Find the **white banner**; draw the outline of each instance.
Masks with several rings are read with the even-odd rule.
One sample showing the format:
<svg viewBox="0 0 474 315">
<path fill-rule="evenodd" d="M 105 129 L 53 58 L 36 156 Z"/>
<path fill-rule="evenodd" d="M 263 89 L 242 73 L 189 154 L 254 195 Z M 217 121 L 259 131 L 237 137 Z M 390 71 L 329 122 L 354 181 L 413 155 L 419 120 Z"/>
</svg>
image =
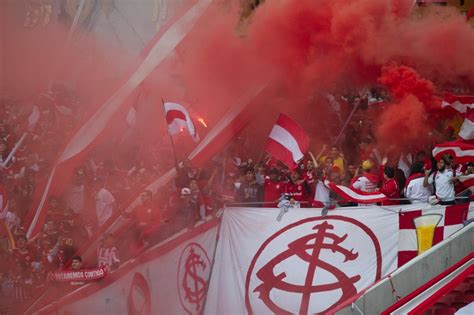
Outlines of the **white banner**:
<svg viewBox="0 0 474 315">
<path fill-rule="evenodd" d="M 336 305 L 364 289 L 396 268 L 398 249 L 398 211 L 388 211 L 375 206 L 330 211 L 328 216 L 322 218 L 320 209 L 290 209 L 278 223 L 277 219 L 280 209 L 252 208 L 227 208 L 224 212 L 214 266 L 204 313 L 209 315 L 222 314 L 309 314 L 326 312 Z"/>
<path fill-rule="evenodd" d="M 219 221 L 215 219 L 199 226 L 173 239 L 156 246 L 117 270 L 101 281 L 87 285 L 67 295 L 52 305 L 44 308 L 36 313 L 43 314 L 52 314 L 58 310 L 58 314 L 141 314 L 200 314 L 203 308 L 216 244 Z"/>
</svg>

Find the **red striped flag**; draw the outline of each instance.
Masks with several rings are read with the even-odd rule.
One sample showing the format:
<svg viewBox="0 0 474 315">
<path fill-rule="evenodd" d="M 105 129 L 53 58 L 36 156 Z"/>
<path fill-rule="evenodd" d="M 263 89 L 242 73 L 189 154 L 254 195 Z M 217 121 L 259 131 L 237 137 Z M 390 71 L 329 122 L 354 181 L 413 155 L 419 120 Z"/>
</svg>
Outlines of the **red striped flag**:
<svg viewBox="0 0 474 315">
<path fill-rule="evenodd" d="M 61 191 L 65 185 L 68 175 L 72 173 L 74 168 L 94 145 L 99 141 L 99 137 L 106 131 L 111 122 L 121 112 L 126 112 L 131 104 L 129 100 L 138 87 L 174 50 L 194 26 L 197 21 L 211 4 L 212 0 L 198 0 L 188 9 L 158 37 L 154 38 L 153 43 L 145 49 L 144 57 L 142 61 L 128 79 L 96 112 L 77 132 L 69 141 L 56 162 L 42 192 L 36 199 L 31 212 L 33 217 L 25 224 L 28 228 L 27 236 L 30 238 L 39 232 L 46 216 L 46 210 L 45 203 L 49 195 Z M 61 180 L 57 179 L 61 175 Z"/>
<path fill-rule="evenodd" d="M 451 93 L 447 92 L 444 92 L 443 99 L 443 101 L 441 107 L 444 108 L 450 107 L 459 112 L 460 114 L 465 115 L 469 109 L 474 109 L 474 96 L 466 95 L 455 95 Z"/>
<path fill-rule="evenodd" d="M 433 155 L 438 161 L 443 155 L 448 154 L 454 157 L 457 163 L 461 164 L 471 162 L 474 160 L 474 144 L 471 144 L 471 142 L 464 142 L 459 140 L 457 141 L 448 142 L 436 145 L 432 152 Z"/>
<path fill-rule="evenodd" d="M 459 181 L 465 186 L 463 187 L 470 188 L 474 188 L 474 174 L 468 174 L 470 175 L 465 175 L 459 176 Z"/>
<path fill-rule="evenodd" d="M 270 133 L 269 138 L 265 147 L 265 151 L 269 153 L 276 158 L 281 161 L 291 169 L 297 168 L 297 163 L 301 160 L 308 149 L 309 143 L 309 139 L 304 130 L 299 125 L 286 115 L 282 114 L 281 113 Z"/>
<path fill-rule="evenodd" d="M 182 129 L 187 129 L 190 135 L 196 143 L 199 141 L 199 136 L 196 129 L 191 117 L 189 113 L 184 106 L 175 103 L 168 102 L 164 103 L 166 120 L 168 125 L 168 130 L 170 135 L 174 135 L 180 133 Z"/>
<path fill-rule="evenodd" d="M 357 202 L 363 204 L 368 204 L 386 201 L 388 198 L 386 195 L 380 192 L 366 192 L 353 188 L 341 185 L 337 185 L 334 183 L 325 180 L 325 185 L 332 191 L 336 193 L 347 201 Z"/>
<path fill-rule="evenodd" d="M 463 124 L 458 135 L 459 137 L 465 141 L 474 140 L 474 109 L 472 109 L 467 111 Z"/>
</svg>

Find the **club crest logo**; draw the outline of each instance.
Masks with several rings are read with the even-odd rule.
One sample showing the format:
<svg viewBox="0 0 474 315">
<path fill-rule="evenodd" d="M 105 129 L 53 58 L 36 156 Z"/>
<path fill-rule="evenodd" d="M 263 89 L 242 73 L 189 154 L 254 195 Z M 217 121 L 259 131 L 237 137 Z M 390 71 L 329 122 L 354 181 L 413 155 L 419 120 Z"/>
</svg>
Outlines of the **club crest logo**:
<svg viewBox="0 0 474 315">
<path fill-rule="evenodd" d="M 200 314 L 204 303 L 211 267 L 210 260 L 204 248 L 196 243 L 189 243 L 184 249 L 179 260 L 178 268 L 178 280 L 179 296 L 181 304 L 186 311 L 191 315 Z"/>
<path fill-rule="evenodd" d="M 380 245 L 375 235 L 367 226 L 356 220 L 342 216 L 310 217 L 287 226 L 274 234 L 263 243 L 255 255 L 248 270 L 246 280 L 246 307 L 249 314 L 264 314 L 268 313 L 287 314 L 312 314 L 325 313 L 340 303 L 349 298 L 381 277 L 382 258 Z M 366 270 L 375 265 L 374 270 Z"/>
</svg>

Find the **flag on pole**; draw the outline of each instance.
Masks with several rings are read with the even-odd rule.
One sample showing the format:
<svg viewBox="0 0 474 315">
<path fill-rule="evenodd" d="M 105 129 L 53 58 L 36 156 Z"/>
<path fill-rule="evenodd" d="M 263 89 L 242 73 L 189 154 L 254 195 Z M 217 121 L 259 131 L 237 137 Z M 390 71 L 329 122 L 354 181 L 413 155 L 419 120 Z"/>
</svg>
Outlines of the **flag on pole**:
<svg viewBox="0 0 474 315">
<path fill-rule="evenodd" d="M 168 131 L 170 135 L 175 135 L 179 133 L 184 129 L 187 129 L 190 135 L 196 143 L 199 141 L 199 136 L 197 132 L 196 128 L 189 113 L 184 106 L 176 103 L 166 102 L 164 105 L 166 119 L 168 126 Z"/>
<path fill-rule="evenodd" d="M 386 201 L 388 198 L 386 195 L 380 192 L 365 192 L 351 187 L 347 187 L 342 185 L 337 185 L 334 183 L 325 180 L 325 185 L 332 191 L 336 193 L 340 196 L 344 198 L 344 200 L 349 201 L 355 202 L 363 204 L 368 204 Z"/>
<path fill-rule="evenodd" d="M 265 151 L 281 161 L 291 169 L 297 168 L 297 163 L 301 160 L 308 149 L 309 143 L 309 139 L 304 130 L 299 125 L 286 115 L 280 114 L 270 133 L 269 138 L 265 147 Z"/>
<path fill-rule="evenodd" d="M 124 84 L 115 91 L 105 103 L 101 105 L 92 117 L 84 124 L 80 128 L 68 142 L 55 164 L 43 188 L 35 198 L 31 212 L 31 216 L 26 224 L 28 238 L 34 236 L 40 231 L 46 216 L 46 201 L 49 195 L 56 193 L 63 188 L 69 175 L 73 172 L 74 168 L 98 141 L 100 137 L 108 128 L 111 122 L 121 111 L 125 112 L 132 103 L 128 101 L 140 84 L 173 52 L 176 47 L 185 37 L 212 2 L 212 0 L 198 0 L 162 32 L 159 37 L 155 37 L 150 45 L 146 47 L 144 56 L 142 61 Z"/>
</svg>

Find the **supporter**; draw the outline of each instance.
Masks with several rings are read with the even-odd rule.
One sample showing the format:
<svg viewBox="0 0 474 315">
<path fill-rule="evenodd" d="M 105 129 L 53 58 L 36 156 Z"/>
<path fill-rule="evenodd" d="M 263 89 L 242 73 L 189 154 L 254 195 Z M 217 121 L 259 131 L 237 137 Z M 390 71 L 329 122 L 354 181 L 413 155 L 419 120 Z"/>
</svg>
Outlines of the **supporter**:
<svg viewBox="0 0 474 315">
<path fill-rule="evenodd" d="M 434 192 L 441 205 L 450 205 L 455 204 L 455 199 L 454 182 L 460 174 L 460 173 L 455 170 L 449 169 L 448 167 L 451 161 L 444 155 L 437 163 L 437 170 L 431 174 L 431 170 L 425 170 L 424 182 L 423 183 L 424 187 L 428 187 L 429 185 L 433 185 Z"/>
<path fill-rule="evenodd" d="M 404 190 L 404 194 L 406 198 L 410 199 L 411 203 L 417 203 L 426 202 L 432 193 L 430 187 L 430 186 L 425 187 L 423 183 L 424 183 L 424 162 L 417 162 L 412 166 L 411 175 L 407 179 Z"/>
<path fill-rule="evenodd" d="M 265 177 L 263 188 L 264 194 L 264 207 L 276 207 L 277 203 L 281 196 L 285 191 L 285 184 L 279 180 L 279 173 L 276 168 L 272 168 L 268 173 L 268 176 Z"/>
<path fill-rule="evenodd" d="M 119 267 L 120 261 L 118 251 L 114 244 L 114 238 L 112 234 L 104 235 L 102 244 L 98 247 L 98 267 L 105 267 L 109 271 L 114 270 Z"/>
<path fill-rule="evenodd" d="M 64 210 L 61 208 L 59 199 L 55 196 L 51 196 L 49 199 L 47 211 L 47 216 L 46 221 L 53 221 L 57 226 L 64 218 Z"/>
<path fill-rule="evenodd" d="M 363 174 L 356 179 L 352 185 L 355 188 L 365 192 L 373 192 L 376 190 L 377 186 L 378 179 L 377 176 L 372 173 L 373 165 L 373 163 L 369 160 L 365 160 L 362 164 L 362 166 Z"/>
<path fill-rule="evenodd" d="M 19 236 L 16 241 L 16 248 L 12 250 L 12 254 L 14 258 L 15 264 L 17 264 L 23 268 L 29 268 L 36 257 L 36 253 L 34 252 L 33 247 L 27 244 L 27 238 L 24 236 Z"/>
<path fill-rule="evenodd" d="M 185 187 L 181 189 L 180 197 L 173 203 L 172 207 L 174 208 L 175 218 L 172 223 L 177 229 L 185 227 L 192 228 L 196 222 L 196 208 L 191 199 L 192 198 L 191 193 L 191 188 Z"/>
<path fill-rule="evenodd" d="M 400 192 L 397 181 L 395 179 L 395 172 L 394 168 L 386 166 L 385 166 L 383 170 L 383 174 L 384 178 L 382 186 L 379 190 L 381 192 L 386 195 L 389 199 L 396 199 L 400 198 Z M 398 200 L 388 200 L 383 202 L 382 201 L 382 205 L 396 205 L 400 203 L 400 201 Z"/>
<path fill-rule="evenodd" d="M 66 200 L 67 208 L 73 211 L 77 214 L 81 213 L 84 209 L 86 200 L 86 187 L 85 183 L 86 181 L 86 177 L 85 172 L 83 168 L 77 168 L 74 173 L 74 177 L 72 182 L 67 189 L 65 194 L 66 196 Z"/>
<path fill-rule="evenodd" d="M 161 222 L 161 215 L 159 210 L 157 206 L 153 203 L 152 199 L 153 193 L 149 190 L 145 190 L 141 195 L 141 204 L 132 210 L 133 216 L 136 223 L 136 227 L 143 233 L 151 233 L 150 229 L 158 226 Z"/>
<path fill-rule="evenodd" d="M 244 203 L 248 206 L 258 206 L 258 203 L 263 201 L 263 191 L 262 186 L 258 184 L 255 178 L 255 174 L 251 168 L 244 171 L 244 179 L 237 191 L 236 198 L 236 202 Z"/>
<path fill-rule="evenodd" d="M 285 187 L 285 194 L 287 194 L 298 203 L 302 204 L 302 207 L 308 207 L 308 202 L 310 203 L 313 201 L 308 198 L 310 197 L 311 189 L 308 183 L 304 179 L 300 179 L 300 174 L 297 170 L 290 172 L 290 177 L 288 182 Z"/>
<path fill-rule="evenodd" d="M 71 265 L 70 269 L 73 270 L 81 270 L 82 268 L 82 258 L 79 256 L 75 256 L 73 257 L 72 258 Z"/>
<path fill-rule="evenodd" d="M 199 177 L 199 169 L 195 168 L 193 168 L 190 160 L 189 159 L 185 159 L 179 163 L 178 164 L 176 168 L 177 172 L 177 176 L 175 180 L 176 186 L 177 187 L 179 188 L 188 187 L 190 179 L 198 179 Z"/>
<path fill-rule="evenodd" d="M 110 191 L 106 189 L 104 181 L 99 179 L 98 184 L 99 189 L 95 195 L 97 220 L 98 227 L 100 227 L 106 223 L 113 213 L 113 209 L 115 204 L 115 200 L 114 196 L 110 192 Z"/>
<path fill-rule="evenodd" d="M 324 185 L 324 181 L 323 174 L 321 170 L 318 170 L 317 173 L 316 183 L 315 187 L 315 191 L 314 200 L 312 206 L 315 207 L 323 207 L 329 205 L 330 201 L 330 192 L 328 188 Z"/>
<path fill-rule="evenodd" d="M 330 150 L 327 156 L 323 156 L 319 159 L 320 163 L 324 163 L 328 157 L 332 159 L 332 165 L 338 167 L 340 171 L 342 177 L 343 176 L 345 175 L 345 164 L 344 157 L 337 146 L 333 145 L 331 147 L 330 145 Z"/>
<path fill-rule="evenodd" d="M 55 221 L 50 220 L 45 224 L 44 228 L 44 232 L 50 239 L 53 244 L 56 244 L 58 240 L 59 236 L 59 234 L 57 230 Z"/>
</svg>

